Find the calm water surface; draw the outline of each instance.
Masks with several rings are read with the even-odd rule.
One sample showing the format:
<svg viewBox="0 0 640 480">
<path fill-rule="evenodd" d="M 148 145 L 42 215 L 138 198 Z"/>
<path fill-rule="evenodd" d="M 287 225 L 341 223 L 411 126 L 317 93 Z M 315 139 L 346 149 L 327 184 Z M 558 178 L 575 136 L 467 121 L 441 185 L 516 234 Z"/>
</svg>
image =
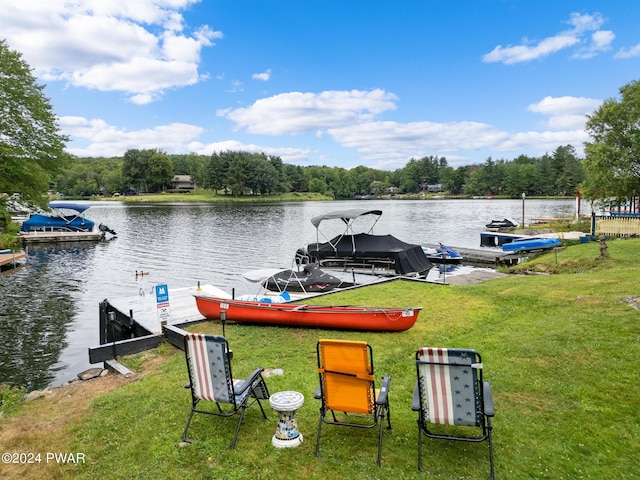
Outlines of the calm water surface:
<svg viewBox="0 0 640 480">
<path fill-rule="evenodd" d="M 0 276 L 0 382 L 25 386 L 30 390 L 63 383 L 89 367 L 87 348 L 98 345 L 98 303 L 105 299 L 136 295 L 141 288 L 150 291 L 156 283 L 165 283 L 174 288 L 210 283 L 230 292 L 232 288 L 243 294 L 240 276 L 245 271 L 266 267 L 290 268 L 296 249 L 316 239 L 316 231 L 309 221 L 314 215 L 349 208 L 382 209 L 383 214 L 375 228 L 377 234 L 393 234 L 404 241 L 420 244 L 444 243 L 463 248 L 480 248 L 480 233 L 491 220 L 507 218 L 517 223 L 522 222 L 522 200 L 468 200 L 388 201 L 305 202 L 280 204 L 222 205 L 213 204 L 127 205 L 115 202 L 97 202 L 87 213 L 89 218 L 106 224 L 118 232 L 118 237 L 108 242 L 72 247 L 52 246 L 29 247 L 26 266 Z M 575 200 L 527 200 L 525 204 L 525 222 L 530 224 L 532 217 L 575 216 Z M 342 231 L 338 221 L 321 225 L 329 238 Z M 149 272 L 148 276 L 136 277 L 135 271 Z"/>
</svg>

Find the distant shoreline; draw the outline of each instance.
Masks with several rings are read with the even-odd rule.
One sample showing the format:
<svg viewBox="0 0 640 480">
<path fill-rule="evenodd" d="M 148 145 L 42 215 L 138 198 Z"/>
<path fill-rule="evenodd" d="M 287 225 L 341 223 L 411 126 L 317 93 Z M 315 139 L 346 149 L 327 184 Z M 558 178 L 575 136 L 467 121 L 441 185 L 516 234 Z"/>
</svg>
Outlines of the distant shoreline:
<svg viewBox="0 0 640 480">
<path fill-rule="evenodd" d="M 126 203 L 140 203 L 144 202 L 155 203 L 171 203 L 175 202 L 186 203 L 253 203 L 266 202 L 270 203 L 279 202 L 320 201 L 336 201 L 333 197 L 316 193 L 303 192 L 269 196 L 257 195 L 234 196 L 207 192 L 208 193 L 165 193 L 112 197 L 91 197 L 90 200 L 97 201 L 118 201 Z M 437 194 L 433 195 L 407 194 L 408 195 L 380 196 L 363 196 L 351 199 L 340 199 L 341 201 L 394 200 L 496 200 L 514 200 L 507 196 L 489 196 L 481 197 L 466 195 L 447 195 Z M 554 200 L 575 198 L 568 196 L 530 196 L 526 200 Z"/>
</svg>

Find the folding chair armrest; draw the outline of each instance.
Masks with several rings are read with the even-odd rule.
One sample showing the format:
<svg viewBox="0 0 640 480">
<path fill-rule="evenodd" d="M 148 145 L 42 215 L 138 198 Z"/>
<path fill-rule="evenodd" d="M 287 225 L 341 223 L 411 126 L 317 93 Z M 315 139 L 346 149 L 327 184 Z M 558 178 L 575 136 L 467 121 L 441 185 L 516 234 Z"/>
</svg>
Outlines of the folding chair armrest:
<svg viewBox="0 0 640 480">
<path fill-rule="evenodd" d="M 417 383 L 416 381 L 413 393 L 412 402 L 411 407 L 413 411 L 419 411 L 420 409 L 420 397 L 418 381 Z"/>
<path fill-rule="evenodd" d="M 391 377 L 389 376 L 383 376 L 381 385 L 379 391 L 378 398 L 376 399 L 376 403 L 382 405 L 386 403 L 388 394 Z"/>
<path fill-rule="evenodd" d="M 243 382 L 234 388 L 236 394 L 241 394 L 248 388 L 253 384 L 253 382 L 259 378 L 264 370 L 263 367 L 257 367 Z"/>
<path fill-rule="evenodd" d="M 485 415 L 490 417 L 494 417 L 494 402 L 491 387 L 489 381 L 483 381 L 483 396 Z"/>
</svg>

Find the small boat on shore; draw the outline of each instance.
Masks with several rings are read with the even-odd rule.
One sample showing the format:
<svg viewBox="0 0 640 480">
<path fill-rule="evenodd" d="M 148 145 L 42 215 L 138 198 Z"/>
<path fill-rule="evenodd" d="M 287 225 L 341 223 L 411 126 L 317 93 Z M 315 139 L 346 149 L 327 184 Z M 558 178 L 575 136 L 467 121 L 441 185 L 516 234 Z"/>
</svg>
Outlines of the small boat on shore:
<svg viewBox="0 0 640 480">
<path fill-rule="evenodd" d="M 51 201 L 48 205 L 52 212 L 35 213 L 22 222 L 19 234 L 21 239 L 25 243 L 75 242 L 80 241 L 96 241 L 105 237 L 107 232 L 116 237 L 117 233 L 104 224 L 96 226 L 95 222 L 85 217 L 84 212 L 90 208 L 91 204 L 63 201 Z"/>
<path fill-rule="evenodd" d="M 342 306 L 303 305 L 287 303 L 268 303 L 238 300 L 215 297 L 196 293 L 195 298 L 197 307 L 201 315 L 210 320 L 216 320 L 221 319 L 221 314 L 225 314 L 225 320 L 253 324 L 258 324 L 287 327 L 321 328 L 366 331 L 395 332 L 404 331 L 413 327 L 422 308 L 390 308 Z"/>
<path fill-rule="evenodd" d="M 522 239 L 517 239 L 511 242 L 502 245 L 502 250 L 506 252 L 527 252 L 551 249 L 560 245 L 560 241 L 556 238 L 524 238 Z"/>
</svg>

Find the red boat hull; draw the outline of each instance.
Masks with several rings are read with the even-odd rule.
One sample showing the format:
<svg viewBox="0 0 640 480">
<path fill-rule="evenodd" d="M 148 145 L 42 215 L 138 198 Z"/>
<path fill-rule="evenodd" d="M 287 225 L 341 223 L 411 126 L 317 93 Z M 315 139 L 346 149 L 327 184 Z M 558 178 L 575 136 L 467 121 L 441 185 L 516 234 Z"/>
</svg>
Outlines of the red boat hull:
<svg viewBox="0 0 640 480">
<path fill-rule="evenodd" d="M 298 327 L 393 332 L 409 330 L 415 324 L 421 308 L 375 308 L 344 306 L 330 306 L 264 303 L 226 299 L 201 295 L 195 295 L 198 310 L 205 318 L 213 320 L 220 319 L 221 312 L 226 312 L 226 320 L 240 322 L 291 327 Z"/>
</svg>

